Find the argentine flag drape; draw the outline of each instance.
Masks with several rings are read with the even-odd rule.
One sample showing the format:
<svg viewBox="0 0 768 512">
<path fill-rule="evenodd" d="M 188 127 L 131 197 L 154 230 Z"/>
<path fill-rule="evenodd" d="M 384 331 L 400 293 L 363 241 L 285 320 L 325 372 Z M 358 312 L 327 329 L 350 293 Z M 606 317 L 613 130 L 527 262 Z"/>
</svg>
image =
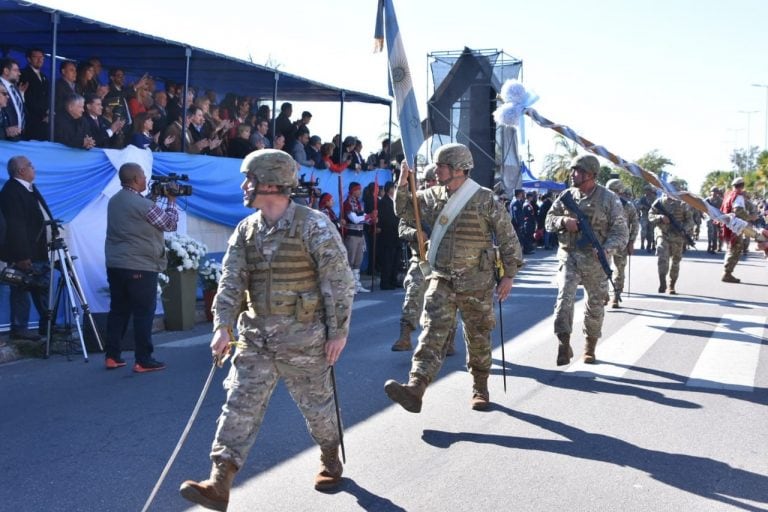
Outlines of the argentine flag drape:
<svg viewBox="0 0 768 512">
<path fill-rule="evenodd" d="M 384 35 L 386 34 L 389 68 L 390 85 L 394 94 L 404 152 L 407 161 L 412 165 L 416 154 L 424 140 L 410 72 L 393 5 L 392 0 L 379 0 L 376 20 L 375 37 L 376 42 L 375 51 L 381 51 L 383 47 Z"/>
</svg>

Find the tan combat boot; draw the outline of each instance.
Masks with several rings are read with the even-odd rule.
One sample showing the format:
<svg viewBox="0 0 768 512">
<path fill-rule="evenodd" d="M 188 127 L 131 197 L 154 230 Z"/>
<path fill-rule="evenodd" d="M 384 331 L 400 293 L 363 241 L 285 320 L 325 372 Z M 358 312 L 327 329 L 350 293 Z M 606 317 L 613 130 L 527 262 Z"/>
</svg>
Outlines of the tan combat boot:
<svg viewBox="0 0 768 512">
<path fill-rule="evenodd" d="M 384 388 L 386 393 L 390 399 L 399 404 L 408 412 L 417 413 L 421 411 L 423 395 L 427 386 L 427 382 L 421 378 L 415 377 L 411 377 L 408 383 L 404 385 L 390 379 L 385 384 Z"/>
<path fill-rule="evenodd" d="M 238 469 L 234 464 L 228 461 L 213 462 L 209 479 L 199 482 L 188 480 L 182 483 L 179 491 L 182 497 L 192 502 L 213 510 L 224 512 L 227 510 L 231 486 L 236 473 Z"/>
<path fill-rule="evenodd" d="M 399 337 L 392 346 L 391 349 L 393 351 L 408 351 L 412 349 L 411 338 L 411 334 L 413 330 L 408 322 L 400 321 L 400 332 Z"/>
<path fill-rule="evenodd" d="M 557 334 L 559 341 L 558 351 L 556 364 L 559 366 L 567 365 L 570 361 L 573 356 L 573 351 L 569 343 L 570 339 L 570 335 L 566 333 Z"/>
<path fill-rule="evenodd" d="M 740 283 L 740 279 L 737 278 L 733 276 L 731 272 L 724 272 L 721 278 L 722 283 L 723 282 L 730 283 Z"/>
<path fill-rule="evenodd" d="M 670 295 L 675 295 L 677 294 L 675 289 L 676 279 L 672 280 L 670 280 L 669 285 L 667 291 Z"/>
<path fill-rule="evenodd" d="M 488 409 L 490 404 L 489 399 L 489 392 L 487 386 L 488 375 L 474 375 L 473 394 L 471 402 L 471 408 L 474 410 L 484 411 Z"/>
<path fill-rule="evenodd" d="M 659 274 L 659 287 L 658 292 L 661 293 L 665 293 L 666 289 L 666 276 L 663 274 Z"/>
<path fill-rule="evenodd" d="M 592 364 L 596 362 L 595 351 L 596 345 L 598 340 L 594 337 L 587 337 L 586 342 L 585 351 L 583 357 L 583 361 L 588 364 Z"/>
<path fill-rule="evenodd" d="M 321 449 L 321 456 L 320 458 L 321 464 L 319 473 L 315 477 L 314 488 L 319 491 L 326 491 L 334 489 L 342 482 L 342 477 L 343 467 L 338 455 L 339 448 L 337 447 Z"/>
<path fill-rule="evenodd" d="M 619 292 L 615 292 L 613 298 L 611 306 L 613 308 L 619 308 L 620 306 L 620 294 Z"/>
</svg>

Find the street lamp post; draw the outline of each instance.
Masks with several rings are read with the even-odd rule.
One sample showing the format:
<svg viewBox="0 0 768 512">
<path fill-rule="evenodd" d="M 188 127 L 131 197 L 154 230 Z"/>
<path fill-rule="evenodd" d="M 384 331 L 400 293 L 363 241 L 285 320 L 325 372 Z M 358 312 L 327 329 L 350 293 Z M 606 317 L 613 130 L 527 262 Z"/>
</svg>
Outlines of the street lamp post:
<svg viewBox="0 0 768 512">
<path fill-rule="evenodd" d="M 768 85 L 764 84 L 753 84 L 751 86 L 764 88 L 766 91 L 766 97 L 765 120 L 765 126 L 764 130 L 765 130 L 764 134 L 765 138 L 763 150 L 768 152 Z"/>
</svg>

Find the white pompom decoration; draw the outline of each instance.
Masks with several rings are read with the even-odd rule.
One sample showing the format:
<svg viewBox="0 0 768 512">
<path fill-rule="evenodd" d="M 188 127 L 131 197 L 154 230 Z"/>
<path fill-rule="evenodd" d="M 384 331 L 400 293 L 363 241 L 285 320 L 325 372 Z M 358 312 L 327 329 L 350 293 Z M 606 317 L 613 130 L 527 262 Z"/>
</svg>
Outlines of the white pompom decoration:
<svg viewBox="0 0 768 512">
<path fill-rule="evenodd" d="M 524 101 L 528 94 L 524 85 L 519 81 L 515 79 L 508 79 L 502 86 L 500 92 L 500 96 L 505 103 L 511 103 L 518 104 Z"/>
<path fill-rule="evenodd" d="M 525 107 L 524 105 L 517 105 L 513 103 L 505 103 L 495 111 L 493 115 L 495 121 L 497 125 L 512 126 L 517 126 L 521 116 Z"/>
</svg>

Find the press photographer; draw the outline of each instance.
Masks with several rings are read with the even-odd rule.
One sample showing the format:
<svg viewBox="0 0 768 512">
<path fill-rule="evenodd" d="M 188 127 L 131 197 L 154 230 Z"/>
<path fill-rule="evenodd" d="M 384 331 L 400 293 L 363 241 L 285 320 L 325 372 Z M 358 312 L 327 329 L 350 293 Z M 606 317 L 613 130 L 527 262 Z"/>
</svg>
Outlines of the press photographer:
<svg viewBox="0 0 768 512">
<path fill-rule="evenodd" d="M 53 217 L 43 197 L 33 183 L 36 176 L 35 168 L 26 156 L 14 156 L 8 160 L 7 169 L 10 178 L 5 184 L 0 192 L 0 207 L 6 222 L 6 242 L 3 249 L 2 259 L 23 276 L 47 272 L 48 256 L 47 251 L 48 231 L 45 227 L 45 222 Z M 22 283 L 10 285 L 10 296 L 11 338 L 39 341 L 46 332 L 45 321 L 47 310 L 46 288 L 27 286 L 21 276 Z M 30 298 L 37 311 L 40 319 L 38 334 L 28 330 L 30 307 Z"/>
<path fill-rule="evenodd" d="M 167 268 L 163 233 L 177 230 L 178 214 L 176 207 L 176 195 L 191 195 L 191 186 L 179 185 L 174 178 L 154 178 L 152 196 L 164 198 L 165 205 L 164 209 L 152 199 L 140 195 L 147 189 L 147 179 L 142 168 L 137 163 L 127 163 L 120 167 L 119 173 L 122 189 L 110 199 L 108 205 L 105 250 L 107 273 L 111 299 L 107 323 L 105 364 L 107 369 L 115 369 L 127 365 L 121 357 L 120 342 L 127 328 L 129 318 L 133 314 L 135 346 L 135 363 L 132 370 L 139 373 L 161 370 L 166 366 L 152 357 L 153 347 L 151 337 L 152 325 L 156 308 L 158 274 Z"/>
</svg>

